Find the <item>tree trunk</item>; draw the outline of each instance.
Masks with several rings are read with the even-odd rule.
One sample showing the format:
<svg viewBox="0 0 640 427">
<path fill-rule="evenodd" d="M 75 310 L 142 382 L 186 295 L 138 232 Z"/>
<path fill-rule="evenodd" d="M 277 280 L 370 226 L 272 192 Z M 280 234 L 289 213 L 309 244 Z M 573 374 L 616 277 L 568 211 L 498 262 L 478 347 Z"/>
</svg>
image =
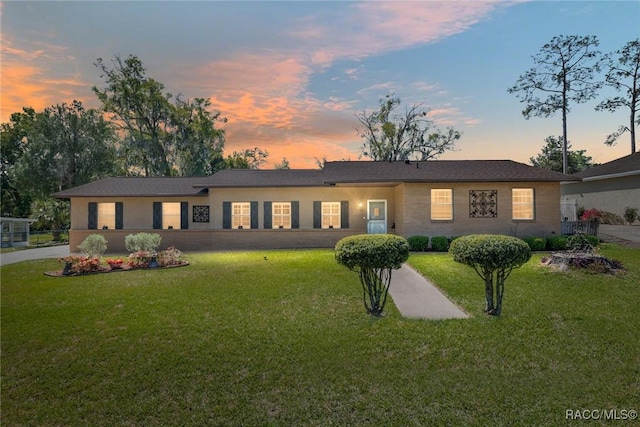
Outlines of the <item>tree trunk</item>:
<svg viewBox="0 0 640 427">
<path fill-rule="evenodd" d="M 566 71 L 563 70 L 564 74 L 563 79 L 562 106 L 562 117 L 563 139 L 563 173 L 566 174 L 568 173 L 568 155 L 567 150 L 568 145 L 567 124 L 567 112 L 568 104 L 567 97 L 568 85 L 566 79 Z"/>
<path fill-rule="evenodd" d="M 504 289 L 505 275 L 504 271 L 499 271 L 497 274 L 495 288 L 496 286 L 496 305 L 493 312 L 489 314 L 496 315 L 500 315 L 501 313 L 502 304 Z"/>
<path fill-rule="evenodd" d="M 485 289 L 486 306 L 485 313 L 491 314 L 494 309 L 494 297 L 493 274 L 489 273 L 484 275 Z"/>
<path fill-rule="evenodd" d="M 388 290 L 390 285 L 392 270 L 391 268 L 381 269 L 376 269 L 368 268 L 360 270 L 360 279 L 363 289 L 363 301 L 366 311 L 374 317 L 381 317 L 385 306 L 388 294 Z"/>
<path fill-rule="evenodd" d="M 632 154 L 636 152 L 635 123 L 635 109 L 632 107 L 637 104 L 633 103 L 632 102 L 632 106 L 630 115 L 630 122 L 631 154 Z"/>
</svg>

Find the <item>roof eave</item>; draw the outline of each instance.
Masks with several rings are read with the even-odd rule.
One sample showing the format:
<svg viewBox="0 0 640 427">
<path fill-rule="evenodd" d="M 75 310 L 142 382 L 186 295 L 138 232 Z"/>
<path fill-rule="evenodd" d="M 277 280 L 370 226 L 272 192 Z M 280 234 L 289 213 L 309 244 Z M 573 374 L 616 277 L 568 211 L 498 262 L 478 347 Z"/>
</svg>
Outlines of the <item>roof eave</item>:
<svg viewBox="0 0 640 427">
<path fill-rule="evenodd" d="M 199 186 L 195 188 L 218 189 L 246 188 L 288 188 L 311 187 L 324 187 L 328 185 L 325 182 L 320 184 L 227 184 L 209 185 L 201 187 Z"/>
<path fill-rule="evenodd" d="M 98 195 L 94 194 L 74 194 L 66 195 L 61 192 L 52 194 L 53 197 L 59 199 L 84 198 L 128 198 L 135 197 L 133 198 L 148 197 L 207 197 L 207 192 L 200 191 L 196 193 L 164 193 L 142 194 L 123 194 L 119 193 L 109 194 L 102 194 Z"/>
<path fill-rule="evenodd" d="M 334 180 L 326 181 L 324 182 L 330 185 L 343 184 L 378 184 L 382 185 L 408 183 L 448 183 L 475 182 L 565 182 L 565 179 L 557 178 L 548 178 L 544 179 L 540 178 L 472 178 L 470 179 L 418 179 L 386 180 Z"/>
<path fill-rule="evenodd" d="M 590 177 L 584 177 L 583 176 L 582 181 L 593 181 L 609 179 L 625 177 L 629 176 L 640 175 L 640 170 L 633 170 L 635 171 L 630 171 L 618 173 L 601 175 L 598 175 Z"/>
</svg>

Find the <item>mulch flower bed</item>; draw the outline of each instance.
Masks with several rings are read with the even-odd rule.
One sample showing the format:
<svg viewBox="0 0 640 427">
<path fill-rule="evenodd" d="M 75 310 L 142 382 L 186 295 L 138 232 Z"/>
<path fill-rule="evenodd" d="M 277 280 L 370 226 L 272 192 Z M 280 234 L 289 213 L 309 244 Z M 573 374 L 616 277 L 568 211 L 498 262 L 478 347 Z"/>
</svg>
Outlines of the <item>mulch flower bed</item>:
<svg viewBox="0 0 640 427">
<path fill-rule="evenodd" d="M 106 260 L 107 265 L 102 265 L 99 258 L 70 256 L 57 260 L 65 266 L 62 270 L 48 271 L 43 274 L 53 277 L 68 277 L 117 272 L 139 270 L 149 270 L 175 268 L 190 265 L 187 261 L 174 259 L 161 265 L 156 260 L 149 257 L 145 257 L 135 256 L 127 258 L 109 259 Z"/>
</svg>

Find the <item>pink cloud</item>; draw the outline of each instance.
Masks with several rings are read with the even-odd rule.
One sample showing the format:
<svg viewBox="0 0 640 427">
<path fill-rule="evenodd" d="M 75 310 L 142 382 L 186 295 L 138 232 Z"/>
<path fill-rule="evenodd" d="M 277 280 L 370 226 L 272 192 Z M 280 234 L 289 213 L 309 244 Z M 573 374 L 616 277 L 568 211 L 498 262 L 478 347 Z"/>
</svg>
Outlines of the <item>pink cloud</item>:
<svg viewBox="0 0 640 427">
<path fill-rule="evenodd" d="M 313 26 L 313 37 L 304 38 L 311 50 L 311 63 L 315 65 L 326 66 L 339 59 L 358 59 L 420 44 L 431 43 L 441 39 L 464 31 L 481 20 L 498 7 L 503 7 L 511 3 L 502 1 L 376 1 L 355 3 L 351 8 L 353 13 L 338 18 L 338 25 L 324 28 L 317 26 Z M 300 28 L 305 28 L 307 20 L 301 22 Z M 321 40 L 321 44 L 313 46 L 314 40 Z M 303 33 L 299 31 L 291 34 Z"/>
<path fill-rule="evenodd" d="M 429 43 L 465 30 L 503 3 L 479 2 L 366 2 L 354 4 L 330 26 L 319 24 L 316 16 L 306 16 L 288 30 L 292 44 L 279 50 L 238 52 L 200 64 L 177 64 L 161 73 L 169 78 L 161 77 L 167 87 L 174 86 L 188 94 L 211 98 L 212 106 L 229 119 L 226 125 L 228 151 L 258 146 L 269 151 L 273 164 L 286 156 L 294 167 L 314 167 L 313 157 L 330 159 L 357 158 L 360 143 L 356 132 L 355 101 L 337 96 L 319 100 L 308 93 L 311 75 L 341 59 L 355 60 L 418 44 Z M 38 44 L 34 42 L 32 50 L 22 50 L 3 40 L 2 49 L 2 120 L 6 121 L 10 112 L 19 111 L 24 104 L 39 108 L 76 98 L 82 93 L 90 94 L 90 84 L 74 73 L 58 77 L 51 75 L 52 64 L 58 65 L 69 59 L 65 46 L 47 45 L 45 39 Z M 451 123 L 461 115 L 459 110 L 446 107 L 432 111 L 432 116 L 438 125 Z M 383 82 L 360 90 L 357 95 L 394 91 L 394 82 Z M 348 78 L 359 78 L 364 70 L 359 66 L 345 71 Z M 421 91 L 432 91 L 436 86 L 416 81 L 412 87 Z"/>
<path fill-rule="evenodd" d="M 79 74 L 73 74 L 57 78 L 50 71 L 54 64 L 68 60 L 63 54 L 65 50 L 62 46 L 42 44 L 52 49 L 50 51 L 40 49 L 30 50 L 14 47 L 10 38 L 6 38 L 3 42 L 1 47 L 2 59 L 2 66 L 0 70 L 0 75 L 2 83 L 0 117 L 0 121 L 5 122 L 9 120 L 11 114 L 15 112 L 21 112 L 23 107 L 31 107 L 39 111 L 49 106 L 65 102 L 70 102 L 75 99 L 83 102 L 87 102 L 86 95 L 82 94 L 84 89 L 90 88 L 90 84 L 83 80 Z"/>
</svg>

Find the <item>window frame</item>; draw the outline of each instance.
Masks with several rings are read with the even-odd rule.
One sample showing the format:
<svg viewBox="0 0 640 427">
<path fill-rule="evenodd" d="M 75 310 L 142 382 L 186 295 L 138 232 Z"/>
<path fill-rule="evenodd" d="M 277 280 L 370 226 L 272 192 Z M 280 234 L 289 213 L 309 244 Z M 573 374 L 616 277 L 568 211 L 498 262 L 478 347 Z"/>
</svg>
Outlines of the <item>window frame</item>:
<svg viewBox="0 0 640 427">
<path fill-rule="evenodd" d="M 162 229 L 168 229 L 179 230 L 183 228 L 181 226 L 182 222 L 182 206 L 181 202 L 162 202 Z M 177 206 L 177 213 L 172 212 L 176 209 L 176 204 Z M 174 209 L 168 209 L 169 207 Z"/>
<path fill-rule="evenodd" d="M 251 229 L 251 202 L 231 202 L 231 229 Z M 240 209 L 240 213 L 236 213 L 236 209 Z"/>
<path fill-rule="evenodd" d="M 516 188 L 512 188 L 512 198 L 511 202 L 512 218 L 513 221 L 534 221 L 536 216 L 535 213 L 535 189 L 532 187 L 518 187 Z M 530 194 L 525 201 L 516 201 L 516 192 L 520 192 L 522 191 L 526 191 Z M 516 212 L 520 212 L 525 211 L 530 211 L 530 217 L 516 217 Z M 517 196 L 520 198 L 523 196 Z"/>
<path fill-rule="evenodd" d="M 453 221 L 454 219 L 453 192 L 453 188 L 432 188 L 430 191 L 430 219 L 433 221 Z M 435 217 L 440 213 L 436 212 L 436 208 L 448 207 L 449 207 L 448 212 L 445 212 L 449 214 L 446 218 L 442 217 Z M 444 192 L 448 192 L 448 201 L 442 202 L 437 202 L 438 192 Z"/>
<path fill-rule="evenodd" d="M 292 202 L 288 201 L 284 202 L 271 202 L 271 229 L 292 229 Z M 286 213 L 284 208 L 288 208 L 288 213 Z M 281 210 L 281 213 L 276 213 L 276 210 Z"/>
<path fill-rule="evenodd" d="M 321 229 L 340 229 L 341 227 L 342 212 L 341 209 L 342 202 L 339 201 L 335 202 L 321 202 Z M 329 209 L 328 213 L 325 212 L 325 208 Z M 335 208 L 337 210 L 334 212 Z"/>
<path fill-rule="evenodd" d="M 96 224 L 98 229 L 116 229 L 116 202 L 96 202 Z"/>
</svg>

